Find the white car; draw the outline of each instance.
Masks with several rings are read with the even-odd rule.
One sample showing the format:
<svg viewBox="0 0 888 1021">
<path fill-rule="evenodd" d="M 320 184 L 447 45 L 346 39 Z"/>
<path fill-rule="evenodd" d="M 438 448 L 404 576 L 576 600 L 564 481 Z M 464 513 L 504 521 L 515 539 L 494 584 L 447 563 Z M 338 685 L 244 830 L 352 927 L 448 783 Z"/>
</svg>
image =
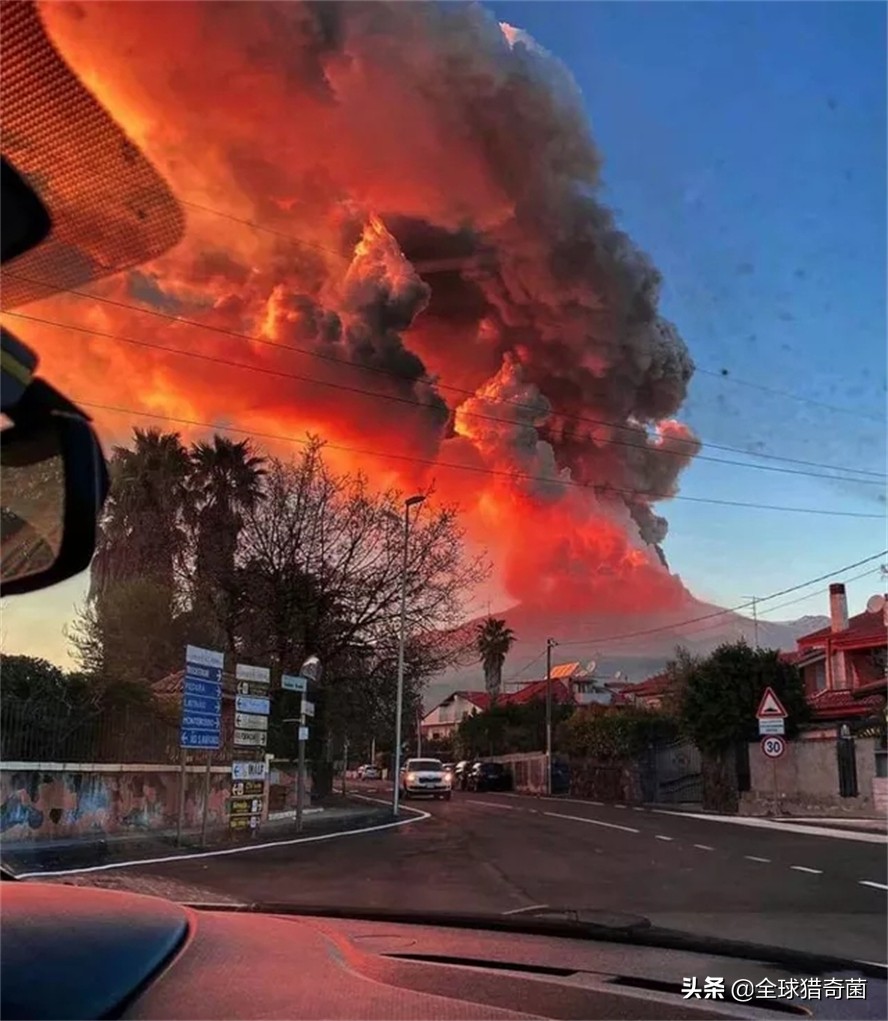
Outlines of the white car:
<svg viewBox="0 0 888 1021">
<path fill-rule="evenodd" d="M 428 795 L 438 798 L 451 799 L 451 777 L 445 770 L 441 761 L 436 759 L 412 758 L 407 760 L 400 773 L 400 786 L 402 797 L 406 799 L 415 795 Z"/>
</svg>

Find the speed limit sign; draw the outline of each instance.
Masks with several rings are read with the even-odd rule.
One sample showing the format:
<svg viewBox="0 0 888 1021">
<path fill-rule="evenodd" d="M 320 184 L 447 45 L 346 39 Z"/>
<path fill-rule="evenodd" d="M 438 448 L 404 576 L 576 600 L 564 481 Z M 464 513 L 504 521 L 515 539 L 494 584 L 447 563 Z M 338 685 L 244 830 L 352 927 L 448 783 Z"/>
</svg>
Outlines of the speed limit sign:
<svg viewBox="0 0 888 1021">
<path fill-rule="evenodd" d="M 761 747 L 765 756 L 772 759 L 776 759 L 780 757 L 784 754 L 786 747 L 786 743 L 783 737 L 777 736 L 765 736 L 761 742 Z"/>
</svg>

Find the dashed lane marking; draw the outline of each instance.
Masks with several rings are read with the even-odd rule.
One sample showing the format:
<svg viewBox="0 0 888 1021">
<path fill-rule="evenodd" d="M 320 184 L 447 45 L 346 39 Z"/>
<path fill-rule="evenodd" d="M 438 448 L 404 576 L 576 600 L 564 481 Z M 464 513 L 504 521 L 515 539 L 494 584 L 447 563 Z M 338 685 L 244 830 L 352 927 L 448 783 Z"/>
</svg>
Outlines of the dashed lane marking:
<svg viewBox="0 0 888 1021">
<path fill-rule="evenodd" d="M 666 841 L 673 841 L 674 838 L 666 835 L 660 835 L 655 835 L 655 839 Z"/>
<path fill-rule="evenodd" d="M 694 844 L 693 846 L 698 849 L 706 851 L 713 851 L 714 849 L 711 845 L 698 844 Z"/>
<path fill-rule="evenodd" d="M 677 811 L 665 809 L 652 809 L 652 813 L 725 824 L 745 826 L 767 830 L 793 833 L 810 836 L 821 836 L 853 841 L 886 844 L 886 835 L 881 833 L 832 829 L 825 827 L 770 821 L 753 817 L 733 816 Z"/>
<path fill-rule="evenodd" d="M 888 891 L 888 884 L 881 883 L 873 881 L 865 880 L 860 882 L 859 886 L 860 885 L 868 886 L 869 887 Z"/>
<path fill-rule="evenodd" d="M 618 824 L 582 817 L 565 814 L 549 812 L 543 812 L 545 816 L 584 823 L 636 834 L 640 833 L 639 829 Z"/>
<path fill-rule="evenodd" d="M 743 856 L 748 860 L 756 862 L 765 863 L 770 863 L 771 859 L 763 857 L 756 856 L 750 855 Z"/>
<path fill-rule="evenodd" d="M 514 810 L 523 811 L 516 806 L 503 804 L 496 802 L 489 802 L 472 799 L 461 799 L 464 803 L 501 809 L 504 810 Z"/>
<path fill-rule="evenodd" d="M 791 865 L 790 869 L 810 874 L 822 874 L 822 870 L 796 865 Z"/>
</svg>

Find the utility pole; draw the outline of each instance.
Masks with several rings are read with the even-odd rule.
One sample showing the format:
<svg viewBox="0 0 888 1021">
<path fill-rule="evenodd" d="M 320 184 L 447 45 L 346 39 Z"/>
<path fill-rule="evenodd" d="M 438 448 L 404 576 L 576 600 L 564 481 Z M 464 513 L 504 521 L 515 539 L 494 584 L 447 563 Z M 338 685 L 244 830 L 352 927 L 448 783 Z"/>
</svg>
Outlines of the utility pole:
<svg viewBox="0 0 888 1021">
<path fill-rule="evenodd" d="M 759 649 L 759 637 L 757 611 L 758 596 L 752 596 L 744 596 L 743 598 L 751 599 L 753 621 L 754 625 L 754 645 L 755 649 Z"/>
<path fill-rule="evenodd" d="M 406 600 L 409 542 L 410 508 L 424 502 L 426 496 L 418 494 L 407 498 L 404 502 L 402 571 L 401 580 L 400 607 L 400 624 L 398 654 L 395 737 L 393 769 L 393 791 L 392 808 L 394 817 L 398 816 L 400 791 L 399 786 L 401 754 L 403 702 L 405 662 L 406 618 Z"/>
<path fill-rule="evenodd" d="M 552 790 L 552 699 L 551 656 L 552 650 L 557 644 L 552 638 L 548 638 L 546 645 L 546 752 L 546 794 L 551 796 Z"/>
</svg>

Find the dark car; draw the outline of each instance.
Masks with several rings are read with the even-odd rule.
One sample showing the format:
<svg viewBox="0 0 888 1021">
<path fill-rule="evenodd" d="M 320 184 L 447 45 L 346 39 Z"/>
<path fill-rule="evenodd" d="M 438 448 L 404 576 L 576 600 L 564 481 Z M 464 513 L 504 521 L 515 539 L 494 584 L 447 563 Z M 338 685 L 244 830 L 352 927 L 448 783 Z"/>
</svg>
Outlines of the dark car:
<svg viewBox="0 0 888 1021">
<path fill-rule="evenodd" d="M 511 773 L 502 763 L 490 762 L 479 762 L 474 764 L 468 779 L 468 789 L 475 791 L 507 791 L 512 789 L 512 780 Z"/>
<path fill-rule="evenodd" d="M 566 763 L 560 762 L 553 762 L 551 769 L 551 793 L 554 795 L 570 793 L 570 786 L 571 782 L 570 769 Z"/>
</svg>

